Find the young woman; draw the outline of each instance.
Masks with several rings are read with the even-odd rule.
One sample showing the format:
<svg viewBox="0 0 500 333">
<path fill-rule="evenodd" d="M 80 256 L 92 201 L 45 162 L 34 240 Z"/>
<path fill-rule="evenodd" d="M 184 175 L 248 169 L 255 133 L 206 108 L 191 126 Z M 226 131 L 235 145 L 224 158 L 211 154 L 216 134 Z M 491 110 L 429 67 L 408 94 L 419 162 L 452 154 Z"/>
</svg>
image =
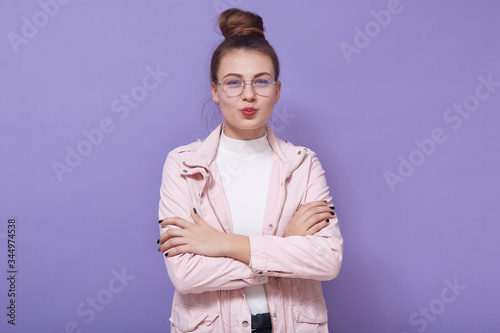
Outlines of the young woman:
<svg viewBox="0 0 500 333">
<path fill-rule="evenodd" d="M 170 319 L 172 332 L 328 332 L 326 308 L 320 281 L 333 279 L 338 275 L 342 261 L 343 241 L 322 166 L 312 150 L 280 140 L 267 123 L 280 96 L 279 61 L 275 51 L 265 38 L 262 18 L 256 14 L 236 9 L 228 9 L 219 16 L 219 26 L 225 39 L 214 52 L 211 63 L 211 88 L 213 101 L 219 105 L 224 121 L 205 139 L 172 150 L 167 156 L 163 171 L 159 209 L 160 227 L 159 251 L 163 253 L 169 276 L 176 290 Z"/>
</svg>

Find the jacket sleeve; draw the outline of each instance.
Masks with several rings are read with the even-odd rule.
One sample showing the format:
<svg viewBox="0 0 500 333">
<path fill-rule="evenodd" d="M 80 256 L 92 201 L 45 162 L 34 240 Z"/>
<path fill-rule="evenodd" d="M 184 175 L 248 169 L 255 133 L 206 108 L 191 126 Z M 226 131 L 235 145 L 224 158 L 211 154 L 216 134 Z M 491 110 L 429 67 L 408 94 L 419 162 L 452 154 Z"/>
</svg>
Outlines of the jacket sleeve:
<svg viewBox="0 0 500 333">
<path fill-rule="evenodd" d="M 170 279 L 176 290 L 182 293 L 201 293 L 207 291 L 237 289 L 267 282 L 268 278 L 252 270 L 247 264 L 235 259 L 224 257 L 210 257 L 194 254 L 186 253 L 172 257 L 163 256 Z M 174 152 L 170 152 L 164 164 L 160 191 L 159 214 L 160 219 L 177 216 L 194 223 L 189 213 L 194 206 L 190 194 L 187 181 L 181 174 L 179 166 L 173 157 Z M 170 227 L 160 227 L 160 235 Z"/>
<path fill-rule="evenodd" d="M 343 238 L 340 232 L 337 215 L 331 217 L 328 226 L 311 236 L 291 236 L 286 238 L 268 235 L 260 236 L 250 236 L 252 270 L 261 272 L 267 276 L 274 276 L 310 279 L 322 281 L 334 279 L 340 271 L 343 255 Z M 327 200 L 328 204 L 332 205 L 332 199 L 330 195 L 323 169 L 314 152 L 310 165 L 308 183 L 304 203 L 319 200 Z"/>
</svg>

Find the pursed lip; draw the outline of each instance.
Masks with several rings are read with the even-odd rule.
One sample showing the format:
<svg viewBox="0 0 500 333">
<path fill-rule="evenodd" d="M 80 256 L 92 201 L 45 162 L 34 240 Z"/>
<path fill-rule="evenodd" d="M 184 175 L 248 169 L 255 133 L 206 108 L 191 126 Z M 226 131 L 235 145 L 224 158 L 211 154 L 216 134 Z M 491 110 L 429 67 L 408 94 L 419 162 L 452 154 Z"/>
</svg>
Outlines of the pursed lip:
<svg viewBox="0 0 500 333">
<path fill-rule="evenodd" d="M 256 111 L 255 108 L 249 107 L 245 108 L 244 108 L 240 111 L 252 112 Z"/>
</svg>

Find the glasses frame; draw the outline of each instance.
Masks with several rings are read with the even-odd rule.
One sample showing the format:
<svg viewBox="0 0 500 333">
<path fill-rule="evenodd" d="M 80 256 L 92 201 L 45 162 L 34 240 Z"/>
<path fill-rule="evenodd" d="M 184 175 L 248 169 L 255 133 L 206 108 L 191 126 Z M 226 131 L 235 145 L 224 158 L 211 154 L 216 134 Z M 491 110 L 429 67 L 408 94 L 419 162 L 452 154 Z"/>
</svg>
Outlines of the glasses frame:
<svg viewBox="0 0 500 333">
<path fill-rule="evenodd" d="M 248 83 L 252 83 L 252 88 L 255 93 L 256 94 L 263 97 L 266 97 L 271 95 L 271 93 L 267 95 L 263 95 L 257 92 L 255 88 L 255 81 L 259 80 L 259 78 L 255 78 L 257 79 L 249 80 L 240 80 L 243 81 L 243 85 L 239 94 L 234 96 L 229 96 L 224 87 L 225 86 L 228 84 L 220 83 L 217 79 L 215 82 L 220 85 L 223 89 L 224 92 L 228 98 L 232 98 L 239 97 L 244 91 L 247 84 Z M 278 81 L 272 81 L 272 83 L 275 87 Z"/>
</svg>

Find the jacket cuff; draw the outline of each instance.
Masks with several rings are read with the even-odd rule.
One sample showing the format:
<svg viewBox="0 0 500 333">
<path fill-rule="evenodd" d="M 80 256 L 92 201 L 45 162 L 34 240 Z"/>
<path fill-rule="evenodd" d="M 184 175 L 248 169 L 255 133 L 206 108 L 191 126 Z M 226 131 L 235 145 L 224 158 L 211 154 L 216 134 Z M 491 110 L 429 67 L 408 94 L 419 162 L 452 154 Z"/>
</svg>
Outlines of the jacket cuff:
<svg viewBox="0 0 500 333">
<path fill-rule="evenodd" d="M 250 263 L 251 261 L 251 268 L 253 272 L 256 276 L 266 276 L 268 272 L 268 268 L 267 261 L 268 260 L 267 253 L 265 238 L 264 236 L 249 236 L 250 244 L 251 258 Z"/>
<path fill-rule="evenodd" d="M 254 285 L 263 284 L 268 282 L 268 277 L 262 270 L 254 268 L 254 261 L 253 256 L 251 251 L 250 261 L 249 259 L 248 267 L 251 269 L 251 275 L 248 279 L 244 279 L 248 284 Z M 253 236 L 249 236 L 250 244 L 250 250 L 252 249 L 251 240 Z"/>
</svg>

